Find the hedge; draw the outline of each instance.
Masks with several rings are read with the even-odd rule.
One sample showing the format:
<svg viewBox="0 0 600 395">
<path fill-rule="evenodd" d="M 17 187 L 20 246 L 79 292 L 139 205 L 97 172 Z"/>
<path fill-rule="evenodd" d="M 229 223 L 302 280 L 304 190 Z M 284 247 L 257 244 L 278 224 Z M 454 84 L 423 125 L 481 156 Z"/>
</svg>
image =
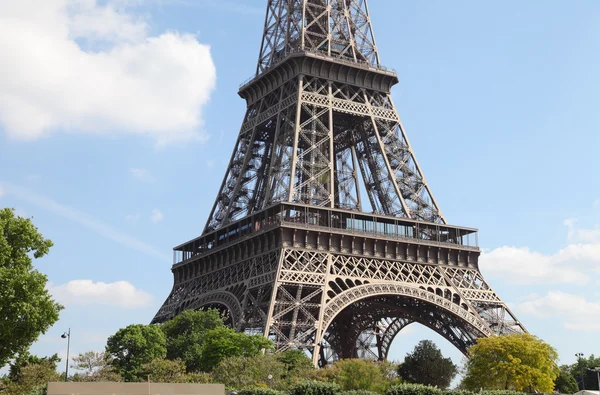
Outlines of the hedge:
<svg viewBox="0 0 600 395">
<path fill-rule="evenodd" d="M 257 387 L 255 388 L 248 388 L 238 391 L 238 395 L 281 395 L 284 394 L 280 391 L 268 388 L 261 388 Z"/>
<path fill-rule="evenodd" d="M 371 391 L 367 390 L 347 390 L 342 393 L 342 395 L 378 395 L 378 393 L 376 392 Z"/>
<path fill-rule="evenodd" d="M 436 387 L 428 386 L 417 384 L 404 383 L 391 387 L 386 393 L 386 395 L 444 395 L 444 391 Z"/>
<path fill-rule="evenodd" d="M 289 395 L 341 395 L 342 393 L 341 387 L 337 384 L 317 381 L 311 381 L 302 382 L 292 387 L 289 391 Z"/>
</svg>

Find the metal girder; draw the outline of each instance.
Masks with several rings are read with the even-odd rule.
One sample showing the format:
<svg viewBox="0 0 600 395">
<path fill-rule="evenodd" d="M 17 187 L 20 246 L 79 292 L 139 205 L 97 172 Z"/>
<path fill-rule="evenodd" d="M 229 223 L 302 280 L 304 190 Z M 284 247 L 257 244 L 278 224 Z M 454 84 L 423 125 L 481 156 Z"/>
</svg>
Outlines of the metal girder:
<svg viewBox="0 0 600 395">
<path fill-rule="evenodd" d="M 322 53 L 332 57 L 344 59 L 376 66 L 380 65 L 379 58 L 370 20 L 368 8 L 366 0 L 269 0 L 267 6 L 267 12 L 264 25 L 263 36 L 256 74 L 261 74 L 290 54 L 299 51 L 312 51 Z"/>
<path fill-rule="evenodd" d="M 277 202 L 287 201 L 323 207 L 334 207 L 362 211 L 363 207 L 360 197 L 361 181 L 374 213 L 409 218 L 438 223 L 446 223 L 424 177 L 406 137 L 389 94 L 301 75 L 289 81 L 249 106 L 224 180 L 204 232 L 214 230 Z"/>
</svg>

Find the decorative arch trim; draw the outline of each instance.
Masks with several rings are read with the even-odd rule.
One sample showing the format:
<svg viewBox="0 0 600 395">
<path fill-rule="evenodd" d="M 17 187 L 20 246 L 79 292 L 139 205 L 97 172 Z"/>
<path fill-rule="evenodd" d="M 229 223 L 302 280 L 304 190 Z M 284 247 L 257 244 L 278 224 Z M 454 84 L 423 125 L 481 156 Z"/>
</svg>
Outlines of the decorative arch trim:
<svg viewBox="0 0 600 395">
<path fill-rule="evenodd" d="M 323 335 L 336 316 L 343 310 L 350 305 L 360 300 L 375 296 L 389 295 L 402 296 L 406 296 L 426 302 L 437 306 L 459 318 L 467 322 L 484 336 L 488 337 L 494 334 L 482 319 L 449 300 L 434 293 L 416 287 L 394 284 L 373 284 L 371 283 L 351 288 L 335 296 L 324 308 L 321 332 Z"/>
<path fill-rule="evenodd" d="M 204 295 L 194 300 L 189 304 L 188 308 L 197 309 L 210 304 L 220 304 L 225 306 L 229 311 L 231 315 L 233 328 L 236 328 L 242 323 L 243 311 L 241 305 L 235 295 L 226 291 L 216 291 Z"/>
</svg>

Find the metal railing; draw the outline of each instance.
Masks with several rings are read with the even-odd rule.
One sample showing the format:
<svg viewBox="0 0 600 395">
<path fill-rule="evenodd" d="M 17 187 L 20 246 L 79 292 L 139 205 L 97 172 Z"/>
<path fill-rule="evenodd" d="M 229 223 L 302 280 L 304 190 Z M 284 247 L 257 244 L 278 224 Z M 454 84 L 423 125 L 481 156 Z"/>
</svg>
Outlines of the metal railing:
<svg viewBox="0 0 600 395">
<path fill-rule="evenodd" d="M 342 57 L 336 57 L 332 56 L 325 51 L 319 50 L 315 48 L 294 48 L 283 54 L 283 56 L 263 70 L 262 72 L 254 74 L 242 82 L 239 87 L 242 88 L 254 80 L 258 79 L 290 58 L 295 55 L 302 54 L 309 54 L 315 57 L 359 68 L 366 70 L 381 72 L 381 71 L 395 75 L 396 73 L 395 69 L 386 67 L 379 64 L 375 64 L 362 60 L 355 60 Z"/>
</svg>

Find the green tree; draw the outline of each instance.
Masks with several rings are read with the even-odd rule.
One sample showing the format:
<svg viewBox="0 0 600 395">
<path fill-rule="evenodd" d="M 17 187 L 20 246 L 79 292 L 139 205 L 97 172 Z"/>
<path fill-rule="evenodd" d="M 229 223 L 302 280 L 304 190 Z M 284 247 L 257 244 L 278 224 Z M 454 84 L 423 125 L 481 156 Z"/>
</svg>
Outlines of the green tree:
<svg viewBox="0 0 600 395">
<path fill-rule="evenodd" d="M 33 268 L 32 257 L 38 259 L 46 255 L 53 244 L 50 240 L 44 238 L 30 220 L 19 217 L 15 217 L 14 210 L 6 208 L 0 210 L 0 318 L 0 367 L 4 366 L 7 362 L 18 354 L 26 352 L 34 341 L 58 320 L 60 310 L 64 308 L 53 300 L 46 289 L 47 277 Z"/>
<path fill-rule="evenodd" d="M 186 310 L 171 320 L 164 323 L 161 327 L 166 336 L 167 344 L 167 358 L 172 360 L 176 359 L 180 359 L 184 361 L 188 372 L 199 371 L 201 367 L 202 359 L 202 347 L 206 333 L 213 329 L 225 327 L 218 310 L 197 311 L 191 310 Z"/>
<path fill-rule="evenodd" d="M 40 357 L 32 355 L 28 352 L 24 352 L 26 353 L 19 354 L 15 360 L 10 364 L 9 368 L 9 372 L 8 379 L 14 382 L 20 381 L 21 377 L 21 372 L 24 367 L 28 365 L 41 364 L 45 364 L 52 367 L 52 369 L 56 371 L 57 363 L 61 361 L 57 354 L 53 354 L 52 356 L 48 357 Z"/>
<path fill-rule="evenodd" d="M 383 392 L 390 387 L 393 382 L 387 375 L 387 369 L 382 367 L 381 363 L 377 362 L 360 359 L 344 359 L 336 362 L 332 365 L 318 371 L 315 376 L 318 380 L 336 383 L 344 390 L 365 390 L 379 392 Z"/>
<path fill-rule="evenodd" d="M 144 364 L 142 367 L 140 376 L 147 379 L 152 382 L 165 383 L 177 383 L 186 382 L 186 366 L 184 362 L 178 359 L 174 360 L 170 360 L 157 358 L 148 363 Z"/>
<path fill-rule="evenodd" d="M 222 327 L 208 331 L 205 335 L 201 350 L 202 359 L 201 357 L 200 367 L 202 371 L 211 372 L 224 358 L 235 356 L 253 356 L 258 354 L 264 349 L 268 350 L 273 349 L 273 342 L 260 335 L 249 335 L 237 332 L 232 329 Z"/>
<path fill-rule="evenodd" d="M 559 374 L 554 383 L 554 390 L 559 393 L 566 394 L 572 394 L 579 391 L 578 385 L 576 380 L 569 371 L 568 366 L 566 365 L 561 366 Z"/>
<path fill-rule="evenodd" d="M 229 388 L 241 389 L 251 387 L 260 387 L 278 389 L 282 389 L 286 387 L 287 383 L 285 379 L 287 371 L 286 365 L 280 361 L 277 354 L 268 353 L 251 356 L 236 356 L 223 359 L 214 369 L 212 374 L 215 381 L 223 384 Z"/>
<path fill-rule="evenodd" d="M 136 381 L 140 379 L 139 375 L 142 365 L 146 364 L 157 358 L 166 358 L 166 341 L 164 333 L 158 325 L 145 325 L 139 324 L 127 326 L 108 338 L 106 348 L 106 352 L 111 359 L 110 365 L 122 376 L 125 381 Z"/>
<path fill-rule="evenodd" d="M 470 347 L 468 351 L 469 357 L 466 367 L 466 373 L 463 383 L 464 387 L 469 390 L 490 389 L 501 389 L 534 392 L 552 392 L 554 388 L 554 382 L 559 372 L 556 362 L 558 358 L 556 350 L 546 343 L 532 335 L 526 334 L 513 334 L 478 339 L 476 344 Z"/>
<path fill-rule="evenodd" d="M 48 382 L 59 380 L 59 375 L 56 371 L 56 362 L 51 358 L 40 358 L 34 357 L 30 360 L 39 362 L 26 363 L 18 368 L 18 375 L 15 380 L 7 379 L 4 383 L 3 391 L 8 394 L 12 394 L 17 395 L 35 393 L 43 393 L 46 387 Z"/>
<path fill-rule="evenodd" d="M 449 387 L 452 380 L 458 372 L 457 367 L 450 358 L 444 358 L 438 347 L 431 340 L 421 340 L 411 353 L 407 353 L 404 362 L 399 366 L 398 371 L 401 378 L 407 382 L 412 383 L 434 386 L 444 389 Z"/>
<path fill-rule="evenodd" d="M 294 384 L 300 380 L 307 378 L 315 369 L 311 361 L 303 351 L 291 349 L 277 354 L 276 355 L 277 360 L 284 364 L 285 370 L 283 379 L 287 381 L 290 384 Z"/>
<path fill-rule="evenodd" d="M 600 357 L 596 357 L 592 354 L 586 358 L 580 358 L 577 362 L 573 364 L 568 366 L 568 371 L 575 379 L 578 384 L 579 389 L 583 389 L 582 382 L 582 374 L 586 390 L 598 390 L 598 385 L 597 376 L 595 372 L 590 372 L 588 369 L 600 367 Z"/>
</svg>

